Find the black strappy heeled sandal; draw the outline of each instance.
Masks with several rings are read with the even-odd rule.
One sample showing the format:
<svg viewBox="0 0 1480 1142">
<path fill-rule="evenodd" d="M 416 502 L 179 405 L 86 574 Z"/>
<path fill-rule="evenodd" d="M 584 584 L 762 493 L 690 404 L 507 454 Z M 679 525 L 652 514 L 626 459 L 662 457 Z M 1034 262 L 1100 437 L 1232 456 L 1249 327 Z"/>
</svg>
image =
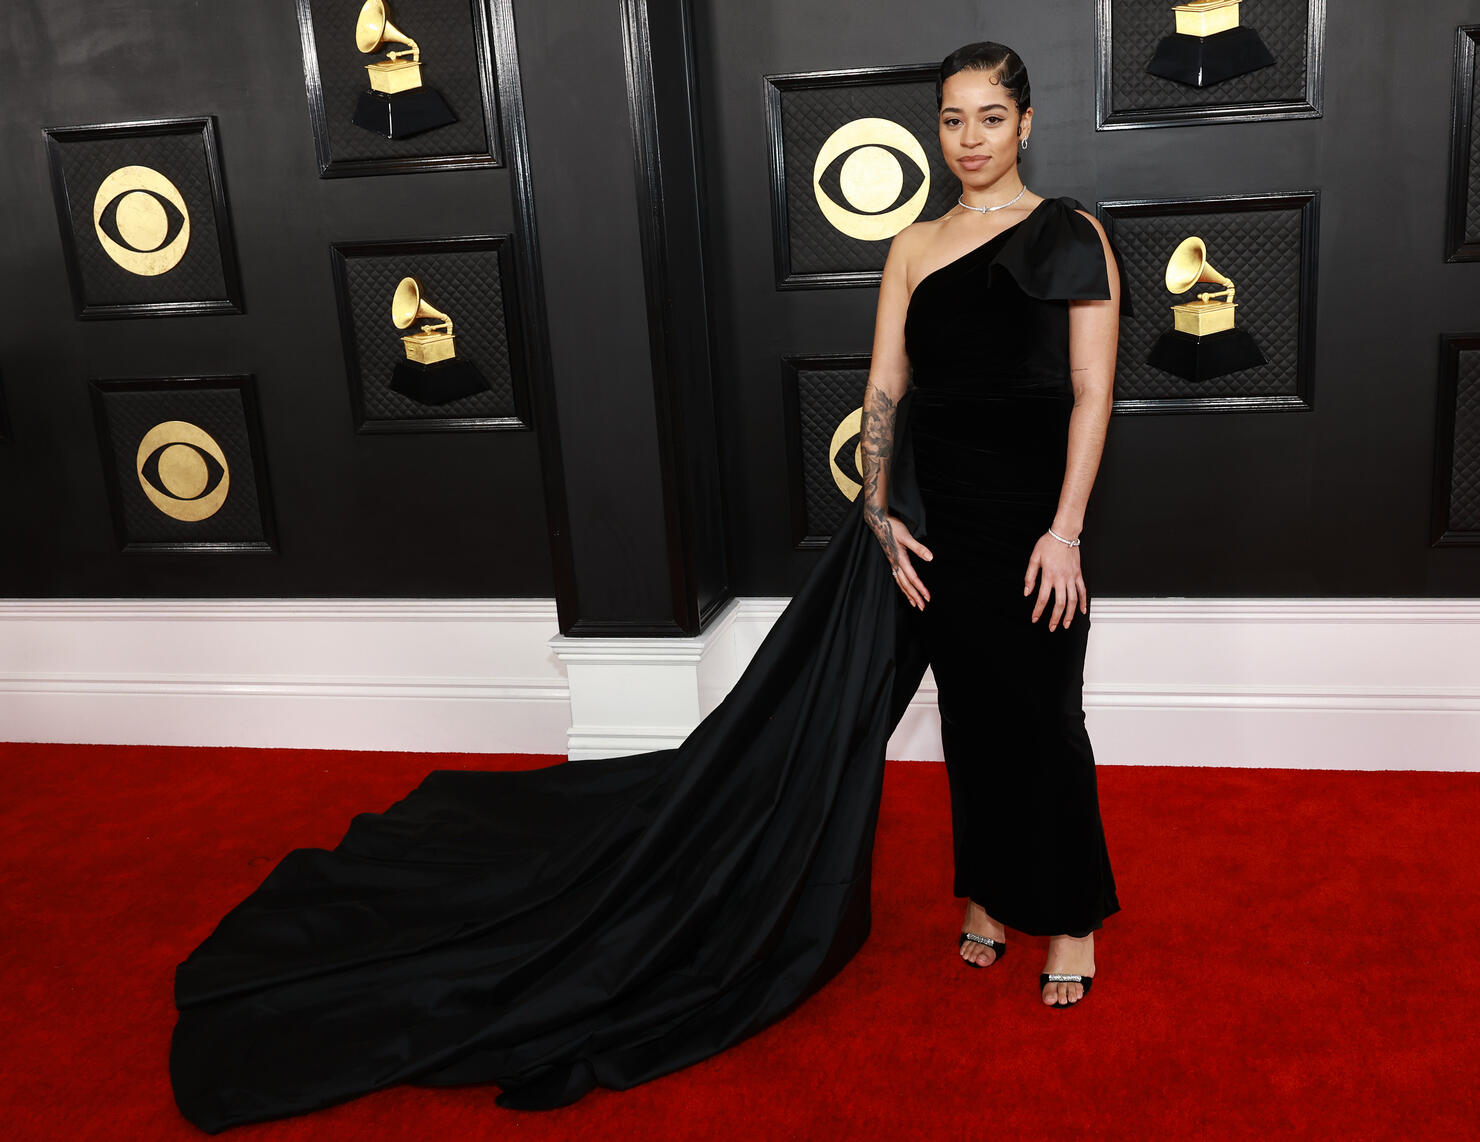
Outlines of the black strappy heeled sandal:
<svg viewBox="0 0 1480 1142">
<path fill-rule="evenodd" d="M 992 948 L 995 953 L 994 964 L 1004 956 L 1007 949 L 1005 941 L 962 931 L 958 943 L 958 950 L 968 941 L 979 943 Z M 962 956 L 962 961 L 970 967 L 979 968 L 992 965 L 983 965 Z"/>
<path fill-rule="evenodd" d="M 1094 977 L 1077 974 L 1051 973 L 1040 973 L 1040 1002 L 1042 998 L 1042 990 L 1051 982 L 1062 982 L 1067 983 L 1078 982 L 1082 984 L 1083 992 L 1079 1000 L 1074 1000 L 1068 1003 L 1044 1004 L 1055 1009 L 1066 1009 L 1076 1005 L 1088 995 Z"/>
</svg>

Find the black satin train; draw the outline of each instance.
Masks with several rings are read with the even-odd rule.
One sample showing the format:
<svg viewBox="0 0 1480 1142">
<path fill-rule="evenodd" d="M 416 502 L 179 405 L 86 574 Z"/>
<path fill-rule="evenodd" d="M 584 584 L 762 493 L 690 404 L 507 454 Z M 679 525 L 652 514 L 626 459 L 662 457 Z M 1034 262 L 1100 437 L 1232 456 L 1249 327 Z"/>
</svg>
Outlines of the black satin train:
<svg viewBox="0 0 1480 1142">
<path fill-rule="evenodd" d="M 859 498 L 730 693 L 678 747 L 613 759 L 571 761 L 532 771 L 437 771 L 388 811 L 358 815 L 335 850 L 293 850 L 178 968 L 170 1074 L 180 1111 L 206 1132 L 311 1110 L 391 1085 L 497 1082 L 501 1106 L 564 1106 L 596 1085 L 622 1090 L 705 1058 L 758 1031 L 813 993 L 847 964 L 870 932 L 870 865 L 888 740 L 926 668 L 919 618 L 895 585 Z M 918 535 L 925 527 L 908 453 L 910 395 L 899 406 L 890 506 Z"/>
</svg>

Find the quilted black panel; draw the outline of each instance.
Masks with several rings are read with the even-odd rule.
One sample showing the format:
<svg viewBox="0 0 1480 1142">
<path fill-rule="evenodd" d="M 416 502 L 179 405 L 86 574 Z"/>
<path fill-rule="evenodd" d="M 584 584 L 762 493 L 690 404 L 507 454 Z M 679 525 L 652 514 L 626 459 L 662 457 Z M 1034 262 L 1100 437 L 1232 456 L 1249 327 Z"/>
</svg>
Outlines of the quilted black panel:
<svg viewBox="0 0 1480 1142">
<path fill-rule="evenodd" d="M 1305 390 L 1298 372 L 1301 320 L 1302 209 L 1297 205 L 1269 209 L 1210 211 L 1192 214 L 1120 215 L 1110 210 L 1111 234 L 1123 257 L 1122 288 L 1130 290 L 1135 315 L 1121 317 L 1115 396 L 1116 401 L 1296 395 Z M 1195 384 L 1145 363 L 1158 337 L 1173 328 L 1172 304 L 1193 300 L 1199 290 L 1218 290 L 1222 286 L 1202 284 L 1176 297 L 1165 290 L 1165 266 L 1175 247 L 1190 234 L 1203 238 L 1211 265 L 1235 282 L 1236 326 L 1252 336 L 1268 363 Z"/>
<path fill-rule="evenodd" d="M 461 3 L 450 0 L 386 0 L 389 21 L 416 41 L 421 50 L 423 85 L 440 92 L 459 121 L 400 140 L 388 139 L 356 125 L 350 120 L 360 94 L 370 88 L 365 65 L 383 58 L 388 51 L 406 49 L 404 44 L 388 42 L 379 52 L 361 54 L 355 43 L 356 21 L 364 0 L 309 0 L 330 152 L 334 161 L 488 153 L 489 146 L 474 22 L 482 0 Z"/>
<path fill-rule="evenodd" d="M 1450 476 L 1448 529 L 1454 531 L 1480 533 L 1480 350 L 1463 350 L 1459 354 L 1456 382 L 1452 471 Z"/>
<path fill-rule="evenodd" d="M 878 117 L 897 123 L 921 144 L 927 158 L 930 188 L 919 218 L 936 218 L 955 204 L 960 188 L 940 159 L 933 81 L 839 86 L 779 91 L 790 272 L 797 274 L 815 274 L 881 271 L 888 253 L 889 239 L 861 240 L 839 232 L 819 210 L 813 187 L 813 167 L 823 144 L 837 129 L 858 118 Z M 906 173 L 900 201 L 911 198 L 923 176 L 911 159 L 901 154 L 899 160 Z"/>
<path fill-rule="evenodd" d="M 267 539 L 253 458 L 255 425 L 249 422 L 240 389 L 233 387 L 196 388 L 182 383 L 161 382 L 158 389 L 139 390 L 99 388 L 106 427 L 101 442 L 105 464 L 111 467 L 121 513 L 120 530 L 127 544 L 264 544 Z M 195 424 L 212 437 L 228 459 L 229 491 L 220 509 L 208 518 L 194 522 L 178 520 L 160 511 L 144 494 L 136 467 L 137 450 L 143 437 L 159 423 L 174 420 Z"/>
<path fill-rule="evenodd" d="M 1275 64 L 1201 89 L 1152 74 L 1145 70 L 1162 38 L 1175 32 L 1175 17 L 1168 0 L 1112 0 L 1110 59 L 1111 111 L 1196 107 L 1265 102 L 1303 101 L 1307 96 L 1307 36 L 1310 0 L 1243 0 L 1239 23 L 1255 28 L 1275 59 Z"/>
<path fill-rule="evenodd" d="M 864 477 L 857 463 L 858 432 L 851 433 L 834 454 L 830 454 L 831 440 L 841 421 L 860 409 L 869 371 L 866 362 L 858 368 L 798 368 L 796 375 L 800 455 L 793 458 L 802 490 L 803 534 L 809 541 L 832 536 L 852 502 L 844 496 L 831 471 L 830 463 L 835 458 L 843 474 L 861 484 Z"/>
<path fill-rule="evenodd" d="M 359 253 L 343 257 L 344 281 L 353 324 L 347 335 L 346 351 L 352 386 L 358 383 L 363 422 L 512 417 L 517 415 L 514 397 L 514 369 L 508 328 L 515 315 L 507 311 L 498 247 L 481 250 L 434 250 L 389 254 Z M 391 321 L 391 301 L 399 280 L 408 275 L 419 279 L 425 301 L 448 314 L 453 323 L 458 357 L 473 362 L 490 385 L 490 389 L 440 405 L 425 405 L 390 389 L 394 365 L 405 356 L 401 338 L 411 331 L 399 329 Z"/>
<path fill-rule="evenodd" d="M 84 303 L 89 306 L 188 301 L 227 301 L 227 290 L 219 235 L 228 220 L 216 218 L 203 131 L 149 136 L 124 135 L 90 139 L 55 137 L 66 189 Z M 118 168 L 131 165 L 149 166 L 163 175 L 177 187 L 189 210 L 191 234 L 184 256 L 176 266 L 158 276 L 141 276 L 123 269 L 106 253 L 97 236 L 92 214 L 95 195 L 103 180 Z"/>
</svg>

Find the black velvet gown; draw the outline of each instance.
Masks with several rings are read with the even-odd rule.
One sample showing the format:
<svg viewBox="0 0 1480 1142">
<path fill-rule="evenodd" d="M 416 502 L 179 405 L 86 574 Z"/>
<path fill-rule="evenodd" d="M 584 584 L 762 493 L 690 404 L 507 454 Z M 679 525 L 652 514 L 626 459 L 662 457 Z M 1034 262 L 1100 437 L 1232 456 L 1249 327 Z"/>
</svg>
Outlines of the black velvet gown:
<svg viewBox="0 0 1480 1142">
<path fill-rule="evenodd" d="M 937 551 L 932 604 L 919 613 L 905 603 L 856 499 L 818 562 L 727 696 L 677 748 L 514 772 L 438 771 L 385 812 L 359 814 L 334 850 L 293 850 L 177 968 L 170 1076 L 181 1113 L 207 1132 L 324 1107 L 392 1084 L 498 1083 L 500 1106 L 559 1107 L 599 1085 L 622 1090 L 711 1056 L 780 1018 L 833 977 L 866 941 L 870 926 L 870 869 L 887 742 L 935 652 L 954 774 L 1028 744 L 1019 772 L 1042 764 L 1082 793 L 1089 746 L 1075 731 L 1084 616 L 1051 647 L 1007 633 L 1014 575 L 1022 577 L 1028 532 L 1049 521 L 1062 470 L 1063 301 L 1040 313 L 1035 340 L 1014 329 L 1030 386 L 1000 406 L 1047 451 L 1020 470 L 973 455 L 984 439 L 949 423 L 975 382 L 947 356 L 960 333 L 930 334 L 927 300 L 980 270 L 984 323 L 1017 285 L 1063 297 L 1108 297 L 1099 238 L 1062 200 L 1047 200 L 1013 230 L 922 282 L 909 316 L 918 383 L 899 402 L 890 509 Z M 1103 844 L 1082 810 L 1063 824 L 1076 856 L 1047 872 L 1012 850 L 1000 878 L 974 862 L 991 833 L 963 831 L 957 879 L 1006 923 L 1097 922 L 1114 907 L 1108 865 L 1083 858 Z M 951 787 L 975 821 L 974 797 L 1037 795 L 1039 783 L 969 776 Z M 1035 654 L 1036 705 L 1021 707 L 1026 685 L 1004 665 L 980 664 L 1009 647 Z M 928 435 L 912 448 L 914 403 L 929 394 Z M 995 326 L 986 323 L 968 339 L 989 349 Z M 985 598 L 1002 583 L 1010 601 Z"/>
<path fill-rule="evenodd" d="M 1094 758 L 1082 708 L 1083 667 L 1093 611 L 1075 611 L 1070 626 L 1049 630 L 1053 598 L 1033 623 L 1041 581 L 1023 593 L 1033 547 L 1053 523 L 1063 485 L 1074 394 L 1070 379 L 1068 299 L 1109 297 L 1103 247 L 1091 221 L 1075 212 L 1076 199 L 1045 198 L 1024 219 L 919 281 L 911 296 L 904 333 L 914 379 L 913 444 L 917 482 L 934 559 L 912 561 L 932 597 L 922 613 L 938 702 L 952 808 L 956 895 L 971 898 L 1005 926 L 1033 935 L 1087 935 L 1119 908 L 1098 807 Z M 1086 583 L 1093 582 L 1089 559 L 1081 556 Z"/>
</svg>

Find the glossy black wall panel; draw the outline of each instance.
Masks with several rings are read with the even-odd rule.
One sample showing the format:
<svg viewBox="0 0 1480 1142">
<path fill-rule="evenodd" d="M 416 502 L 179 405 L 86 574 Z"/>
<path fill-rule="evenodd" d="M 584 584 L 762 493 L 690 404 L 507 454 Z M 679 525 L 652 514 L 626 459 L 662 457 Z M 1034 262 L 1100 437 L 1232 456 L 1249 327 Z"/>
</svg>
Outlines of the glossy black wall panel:
<svg viewBox="0 0 1480 1142">
<path fill-rule="evenodd" d="M 642 232 L 653 384 L 658 410 L 670 560 L 676 607 L 685 626 L 695 632 L 731 599 L 721 466 L 715 413 L 708 264 L 708 198 L 703 176 L 703 146 L 693 13 L 691 0 L 623 0 L 625 54 L 638 190 L 644 206 L 638 223 Z"/>
<path fill-rule="evenodd" d="M 1086 517 L 1084 555 L 1092 592 L 1113 596 L 1472 596 L 1480 594 L 1480 549 L 1430 546 L 1429 530 L 1440 333 L 1472 330 L 1480 309 L 1480 275 L 1444 259 L 1453 44 L 1456 26 L 1480 15 L 1473 0 L 1441 0 L 1415 7 L 1378 0 L 1348 0 L 1328 6 L 1323 118 L 1096 132 L 1094 6 L 1073 0 L 1001 6 L 857 0 L 840 19 L 835 5 L 777 0 L 699 4 L 700 70 L 714 258 L 711 280 L 735 593 L 781 596 L 795 591 L 817 556 L 793 546 L 782 358 L 869 353 L 877 288 L 779 290 L 774 286 L 763 75 L 938 62 L 960 45 L 985 38 L 1010 44 L 1023 56 L 1033 85 L 1034 129 L 1021 174 L 1033 192 L 1085 201 L 1275 193 L 1317 187 L 1321 193 L 1313 405 L 1306 411 L 1116 415 Z"/>
<path fill-rule="evenodd" d="M 545 249 L 544 276 L 554 374 L 561 413 L 561 443 L 567 471 L 585 471 L 569 498 L 569 524 L 581 618 L 623 616 L 643 633 L 672 620 L 654 393 L 651 371 L 631 127 L 626 107 L 619 6 L 574 0 L 523 0 L 516 4 L 533 169 Z M 616 634 L 624 625 L 618 620 L 600 629 Z"/>
<path fill-rule="evenodd" d="M 305 94 L 297 23 L 291 2 L 237 4 L 142 0 L 106 12 L 87 0 L 10 0 L 0 7 L 0 40 L 13 48 L 0 101 L 0 209 L 8 223 L 0 303 L 10 315 L 0 345 L 11 433 L 0 454 L 6 556 L 0 562 L 0 595 L 551 596 L 554 592 L 537 435 L 529 430 L 367 436 L 354 433 L 329 257 L 330 241 L 513 232 L 516 214 L 508 170 L 485 169 L 362 178 L 319 179 Z M 43 127 L 214 114 L 241 271 L 245 311 L 241 315 L 89 322 L 74 319 L 48 177 Z M 89 404 L 89 379 L 250 373 L 256 378 L 265 451 L 276 501 L 279 554 L 269 556 L 119 554 Z"/>
</svg>

